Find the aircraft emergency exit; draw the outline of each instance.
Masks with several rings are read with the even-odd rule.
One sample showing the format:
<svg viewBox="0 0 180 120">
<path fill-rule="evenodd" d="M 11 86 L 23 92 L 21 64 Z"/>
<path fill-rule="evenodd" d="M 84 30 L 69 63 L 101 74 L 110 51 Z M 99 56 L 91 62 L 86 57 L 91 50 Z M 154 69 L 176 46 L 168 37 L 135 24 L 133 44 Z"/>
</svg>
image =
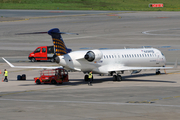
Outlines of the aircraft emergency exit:
<svg viewBox="0 0 180 120">
<path fill-rule="evenodd" d="M 131 71 L 133 75 L 134 73 L 138 73 L 142 70 L 152 70 L 156 70 L 156 74 L 160 73 L 159 69 L 165 69 L 174 68 L 172 67 L 165 67 L 166 60 L 164 55 L 157 49 L 153 48 L 149 48 L 127 49 L 97 49 L 89 50 L 71 51 L 71 49 L 67 48 L 62 38 L 61 34 L 72 34 L 70 33 L 60 32 L 58 28 L 53 28 L 55 29 L 52 29 L 47 32 L 40 32 L 30 33 L 32 34 L 47 33 L 52 36 L 52 38 L 55 50 L 55 62 L 57 63 L 64 68 L 68 70 L 73 70 L 80 71 L 86 73 L 90 72 L 91 71 L 95 74 L 108 74 L 112 75 L 114 80 L 121 81 L 122 79 L 121 75 L 119 74 L 123 74 L 125 70 L 126 71 Z M 49 67 L 27 66 L 15 66 L 10 63 L 6 59 L 2 58 L 4 61 L 8 63 L 11 67 L 22 68 L 44 68 L 48 69 L 48 68 L 52 69 L 57 68 L 60 66 L 54 67 Z M 88 79 L 88 75 L 86 74 L 85 74 L 84 79 L 86 80 Z"/>
</svg>

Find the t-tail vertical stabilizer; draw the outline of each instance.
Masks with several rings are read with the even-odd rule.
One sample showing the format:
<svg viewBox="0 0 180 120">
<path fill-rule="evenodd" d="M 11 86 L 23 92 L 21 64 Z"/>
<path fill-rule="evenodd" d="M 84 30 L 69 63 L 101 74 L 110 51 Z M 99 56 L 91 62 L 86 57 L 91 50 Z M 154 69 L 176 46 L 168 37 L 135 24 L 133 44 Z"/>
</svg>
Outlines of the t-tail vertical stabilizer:
<svg viewBox="0 0 180 120">
<path fill-rule="evenodd" d="M 66 54 L 71 52 L 72 50 L 66 47 L 66 46 L 61 35 L 62 34 L 75 34 L 73 33 L 59 32 L 61 31 L 57 28 L 54 28 L 48 31 L 48 34 L 52 36 L 52 38 L 55 50 L 55 55 L 58 56 Z"/>
</svg>

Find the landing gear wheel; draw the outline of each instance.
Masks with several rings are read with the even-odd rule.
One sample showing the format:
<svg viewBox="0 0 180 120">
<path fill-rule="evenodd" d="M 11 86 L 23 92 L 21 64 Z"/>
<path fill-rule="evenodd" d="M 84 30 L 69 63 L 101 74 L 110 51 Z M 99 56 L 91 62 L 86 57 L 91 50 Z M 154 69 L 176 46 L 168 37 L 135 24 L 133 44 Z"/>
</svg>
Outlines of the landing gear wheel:
<svg viewBox="0 0 180 120">
<path fill-rule="evenodd" d="M 122 79 L 121 75 L 117 75 L 117 81 L 119 81 L 119 83 Z"/>
<path fill-rule="evenodd" d="M 88 75 L 85 75 L 84 77 L 84 81 L 86 81 L 87 82 L 89 78 L 88 79 Z"/>
<path fill-rule="evenodd" d="M 121 75 L 113 75 L 113 81 L 119 81 L 119 83 L 122 79 Z"/>
<path fill-rule="evenodd" d="M 116 81 L 117 79 L 117 75 L 113 75 L 113 81 Z"/>
<path fill-rule="evenodd" d="M 161 74 L 161 72 L 159 71 L 157 71 L 156 74 L 157 75 Z"/>
<path fill-rule="evenodd" d="M 159 71 L 155 73 L 157 74 L 155 75 L 158 75 L 162 73 Z"/>
</svg>

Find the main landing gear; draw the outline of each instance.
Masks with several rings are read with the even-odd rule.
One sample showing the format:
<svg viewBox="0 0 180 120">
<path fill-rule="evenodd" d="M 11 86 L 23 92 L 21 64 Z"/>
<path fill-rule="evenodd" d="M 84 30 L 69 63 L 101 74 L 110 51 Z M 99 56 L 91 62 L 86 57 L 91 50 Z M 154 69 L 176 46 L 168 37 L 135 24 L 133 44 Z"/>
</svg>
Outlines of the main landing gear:
<svg viewBox="0 0 180 120">
<path fill-rule="evenodd" d="M 158 70 L 160 69 L 156 69 L 156 75 L 158 75 L 162 73 Z"/>
<path fill-rule="evenodd" d="M 113 81 L 119 81 L 119 83 L 122 79 L 121 75 L 117 74 L 118 75 L 113 75 Z"/>
<path fill-rule="evenodd" d="M 114 71 L 110 72 L 110 75 L 113 76 L 113 81 L 120 81 L 118 82 L 122 81 L 122 76 L 118 74 L 120 74 L 120 73 L 115 73 L 117 72 Z M 121 71 L 121 75 L 122 74 L 125 72 L 123 71 Z"/>
</svg>

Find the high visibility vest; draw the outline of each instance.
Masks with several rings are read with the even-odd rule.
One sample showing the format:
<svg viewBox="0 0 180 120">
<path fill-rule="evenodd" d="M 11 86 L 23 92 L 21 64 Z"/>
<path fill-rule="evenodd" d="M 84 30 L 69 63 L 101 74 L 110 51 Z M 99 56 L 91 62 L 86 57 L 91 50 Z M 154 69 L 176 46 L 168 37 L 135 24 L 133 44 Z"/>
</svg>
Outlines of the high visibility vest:
<svg viewBox="0 0 180 120">
<path fill-rule="evenodd" d="M 89 78 L 92 78 L 92 73 L 89 73 Z"/>
<path fill-rule="evenodd" d="M 8 70 L 7 72 L 6 70 L 4 75 L 7 76 L 8 76 Z"/>
</svg>

